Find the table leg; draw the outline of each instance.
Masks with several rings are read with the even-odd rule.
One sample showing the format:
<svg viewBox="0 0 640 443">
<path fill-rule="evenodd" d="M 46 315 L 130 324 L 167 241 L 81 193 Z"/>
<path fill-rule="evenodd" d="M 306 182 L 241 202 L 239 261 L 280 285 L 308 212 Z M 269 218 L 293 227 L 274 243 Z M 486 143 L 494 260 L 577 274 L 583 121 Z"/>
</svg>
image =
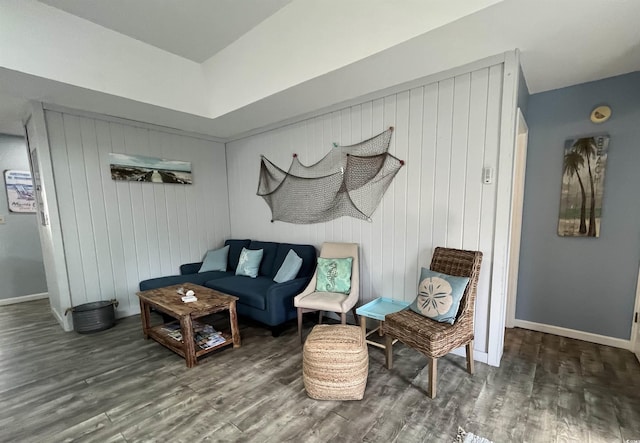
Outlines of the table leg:
<svg viewBox="0 0 640 443">
<path fill-rule="evenodd" d="M 390 334 L 389 336 L 388 333 L 385 338 L 385 353 L 386 363 L 387 369 L 392 369 L 393 363 L 393 339 Z"/>
<path fill-rule="evenodd" d="M 366 318 L 364 315 L 360 315 L 360 323 L 363 335 L 363 338 L 366 342 L 367 336 L 366 322 Z"/>
<path fill-rule="evenodd" d="M 145 339 L 149 338 L 148 332 L 150 328 L 150 307 L 140 298 L 140 303 L 141 317 L 143 334 Z"/>
<path fill-rule="evenodd" d="M 384 334 L 383 333 L 383 327 L 384 323 L 381 319 L 379 322 L 378 333 L 378 334 L 381 338 Z"/>
<path fill-rule="evenodd" d="M 197 359 L 195 353 L 195 346 L 193 329 L 192 320 L 190 315 L 186 315 L 181 317 L 180 321 L 181 327 L 181 331 L 183 339 L 183 349 L 185 356 L 186 364 L 189 369 L 197 364 Z"/>
<path fill-rule="evenodd" d="M 231 331 L 232 335 L 233 347 L 237 348 L 241 346 L 241 339 L 239 331 L 237 321 L 236 302 L 235 300 L 230 303 L 229 310 Z"/>
</svg>

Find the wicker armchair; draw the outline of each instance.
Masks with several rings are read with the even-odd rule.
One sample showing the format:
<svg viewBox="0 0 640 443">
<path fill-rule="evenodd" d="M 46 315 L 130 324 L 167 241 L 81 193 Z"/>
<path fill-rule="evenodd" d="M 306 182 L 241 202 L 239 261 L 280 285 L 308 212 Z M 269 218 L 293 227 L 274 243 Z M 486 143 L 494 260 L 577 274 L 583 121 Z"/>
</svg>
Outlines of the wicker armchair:
<svg viewBox="0 0 640 443">
<path fill-rule="evenodd" d="M 472 375 L 474 370 L 473 351 L 474 329 L 474 313 L 476 294 L 482 256 L 482 252 L 437 247 L 434 252 L 430 267 L 431 271 L 470 278 L 461 301 L 459 310 L 454 324 L 442 323 L 431 320 L 408 309 L 395 313 L 387 315 L 383 325 L 383 331 L 386 338 L 386 361 L 388 370 L 392 368 L 392 347 L 393 339 L 397 339 L 406 345 L 418 350 L 427 356 L 429 360 L 429 396 L 433 399 L 436 395 L 437 359 L 445 355 L 455 349 L 466 345 L 467 369 Z"/>
</svg>

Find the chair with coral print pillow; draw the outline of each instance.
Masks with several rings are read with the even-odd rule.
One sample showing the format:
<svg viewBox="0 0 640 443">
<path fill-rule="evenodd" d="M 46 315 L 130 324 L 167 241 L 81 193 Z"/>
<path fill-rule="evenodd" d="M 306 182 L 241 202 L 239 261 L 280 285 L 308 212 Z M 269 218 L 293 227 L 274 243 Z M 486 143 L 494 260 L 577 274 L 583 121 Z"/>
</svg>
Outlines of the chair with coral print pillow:
<svg viewBox="0 0 640 443">
<path fill-rule="evenodd" d="M 439 299 L 445 298 L 445 308 L 451 305 L 450 294 L 440 288 L 433 289 L 437 284 L 433 284 L 430 288 L 425 288 L 422 281 L 420 285 L 421 291 L 417 298 L 418 304 L 424 306 L 431 304 L 421 315 L 418 310 L 406 309 L 402 311 L 386 315 L 383 330 L 386 340 L 386 361 L 388 370 L 392 368 L 392 341 L 396 339 L 426 355 L 429 360 L 429 396 L 433 399 L 436 395 L 437 367 L 437 359 L 458 348 L 466 345 L 467 369 L 473 375 L 474 309 L 482 256 L 482 252 L 436 247 L 430 265 L 431 274 L 440 273 L 454 278 L 468 277 L 468 283 L 461 288 L 462 294 L 457 311 L 457 315 L 448 317 L 438 310 Z M 442 282 L 441 277 L 434 277 L 434 281 Z M 442 283 L 450 290 L 452 286 Z M 426 293 L 422 292 L 424 287 Z"/>
</svg>

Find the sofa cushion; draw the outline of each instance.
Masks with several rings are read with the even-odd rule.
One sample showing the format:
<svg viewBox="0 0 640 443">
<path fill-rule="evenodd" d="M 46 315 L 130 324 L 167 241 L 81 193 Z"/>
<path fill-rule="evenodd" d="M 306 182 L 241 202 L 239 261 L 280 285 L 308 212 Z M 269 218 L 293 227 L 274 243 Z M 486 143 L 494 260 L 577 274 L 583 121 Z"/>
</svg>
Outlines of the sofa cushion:
<svg viewBox="0 0 640 443">
<path fill-rule="evenodd" d="M 263 249 L 256 250 L 252 250 L 243 248 L 240 257 L 236 270 L 235 275 L 241 276 L 245 276 L 253 278 L 257 277 L 259 269 L 263 255 Z"/>
<path fill-rule="evenodd" d="M 317 253 L 315 247 L 311 245 L 280 243 L 278 245 L 278 249 L 274 263 L 275 273 L 279 270 L 283 263 L 289 251 L 292 250 L 303 260 L 302 266 L 297 275 L 298 278 L 305 277 L 311 277 L 315 269 Z"/>
<path fill-rule="evenodd" d="M 258 275 L 263 276 L 267 276 L 272 279 L 275 275 L 278 269 L 277 267 L 274 271 L 274 263 L 276 255 L 278 248 L 278 243 L 270 242 L 252 241 L 247 249 L 256 250 L 263 249 L 263 256 Z"/>
<path fill-rule="evenodd" d="M 155 278 L 142 281 L 138 284 L 141 291 L 179 284 L 188 283 L 203 285 L 208 281 L 212 281 L 216 279 L 224 278 L 233 275 L 233 272 L 211 271 L 201 273 L 182 275 L 178 275 Z"/>
<path fill-rule="evenodd" d="M 302 265 L 302 260 L 294 251 L 290 249 L 284 261 L 278 270 L 273 280 L 278 283 L 286 282 L 295 279 Z"/>
<path fill-rule="evenodd" d="M 225 241 L 225 246 L 230 246 L 228 257 L 228 264 L 227 271 L 235 271 L 237 267 L 240 255 L 243 248 L 248 248 L 251 241 L 247 239 L 243 240 L 230 239 Z"/>
<path fill-rule="evenodd" d="M 201 267 L 198 272 L 201 273 L 209 271 L 226 271 L 227 269 L 229 246 L 223 246 L 225 247 L 215 250 L 210 250 L 206 253 Z"/>
<path fill-rule="evenodd" d="M 268 288 L 275 284 L 269 277 L 260 276 L 255 278 L 250 278 L 242 276 L 233 276 L 220 279 L 211 280 L 205 283 L 205 286 L 227 294 L 239 297 L 238 303 L 244 304 L 262 310 L 266 309 L 266 304 L 265 300 Z"/>
</svg>

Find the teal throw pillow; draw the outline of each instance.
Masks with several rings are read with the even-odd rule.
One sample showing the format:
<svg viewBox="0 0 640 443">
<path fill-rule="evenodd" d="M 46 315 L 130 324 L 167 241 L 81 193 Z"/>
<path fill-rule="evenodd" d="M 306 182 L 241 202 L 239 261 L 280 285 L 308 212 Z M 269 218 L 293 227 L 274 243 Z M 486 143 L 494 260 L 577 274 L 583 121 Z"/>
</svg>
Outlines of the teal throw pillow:
<svg viewBox="0 0 640 443">
<path fill-rule="evenodd" d="M 426 317 L 439 322 L 454 324 L 463 294 L 469 281 L 469 277 L 464 277 L 452 276 L 422 268 L 417 297 L 410 306 L 411 310 Z"/>
<path fill-rule="evenodd" d="M 260 265 L 263 255 L 263 249 L 257 250 L 251 250 L 243 248 L 239 258 L 238 266 L 237 266 L 235 275 L 246 276 L 253 278 L 257 277 Z"/>
<path fill-rule="evenodd" d="M 294 279 L 297 275 L 302 265 L 303 261 L 295 252 L 294 250 L 290 249 L 282 264 L 280 268 L 276 274 L 273 280 L 278 283 L 286 282 Z"/>
<path fill-rule="evenodd" d="M 318 257 L 317 271 L 316 292 L 329 292 L 349 294 L 351 289 L 352 257 L 342 258 L 328 258 Z"/>
<path fill-rule="evenodd" d="M 229 245 L 217 250 L 211 250 L 206 253 L 202 266 L 198 272 L 201 273 L 211 271 L 226 271 L 227 267 L 227 261 L 229 249 Z"/>
</svg>

